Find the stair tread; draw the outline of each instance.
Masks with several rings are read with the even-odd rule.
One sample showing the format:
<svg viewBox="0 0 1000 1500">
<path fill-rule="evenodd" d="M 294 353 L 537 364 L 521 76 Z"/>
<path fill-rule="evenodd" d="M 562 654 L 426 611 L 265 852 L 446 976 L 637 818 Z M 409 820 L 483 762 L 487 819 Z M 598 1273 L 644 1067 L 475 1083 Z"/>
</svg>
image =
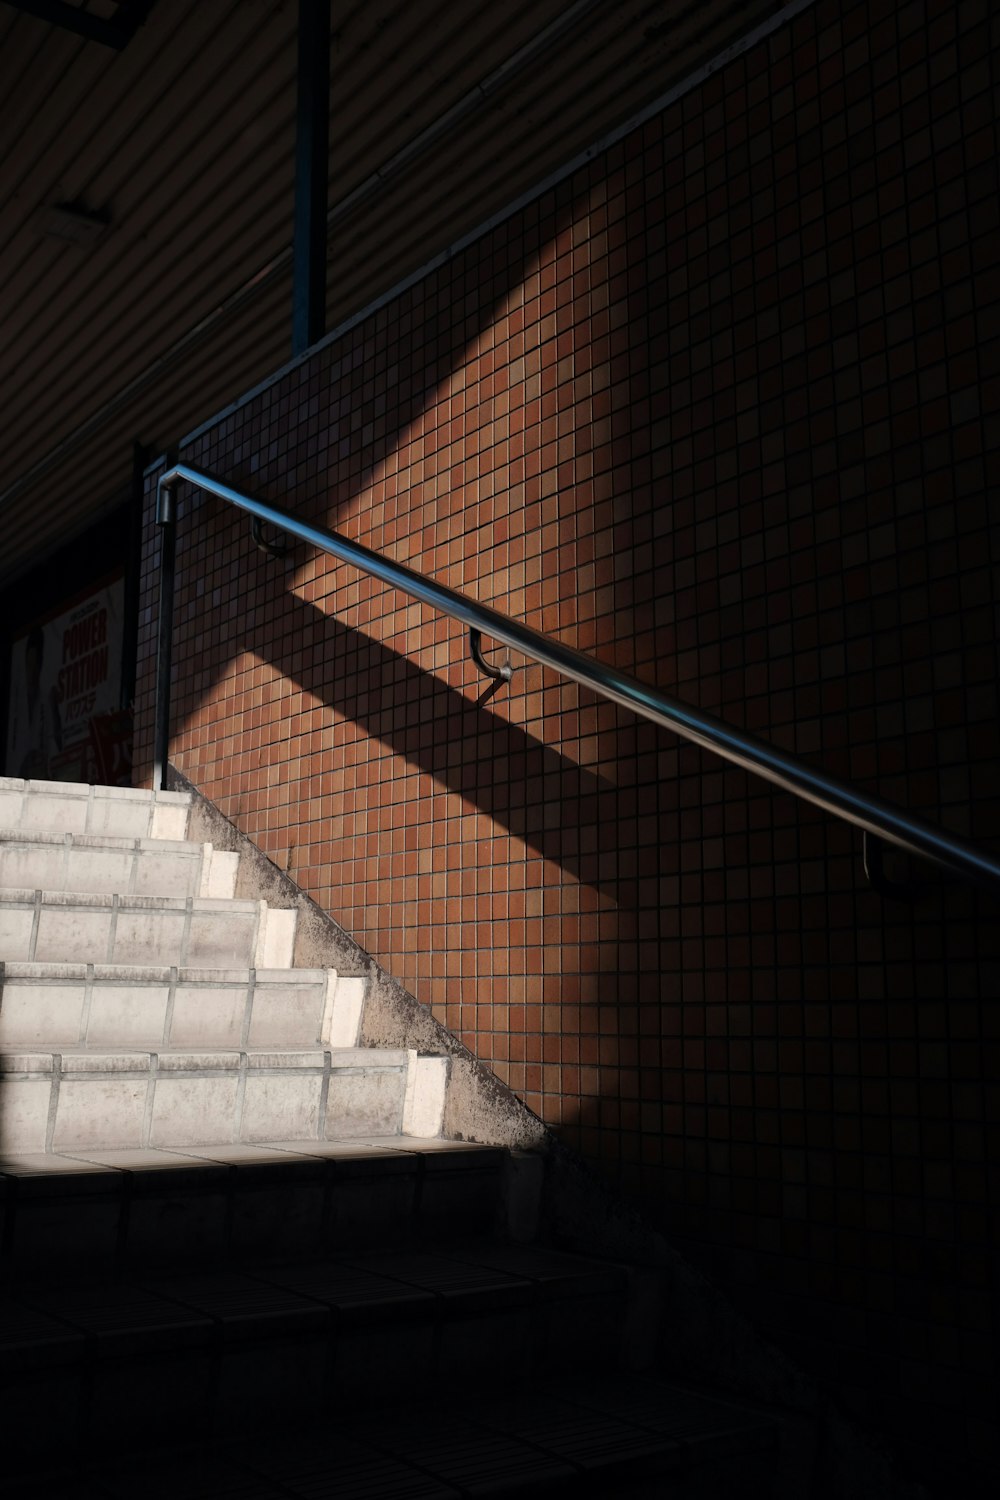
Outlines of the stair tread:
<svg viewBox="0 0 1000 1500">
<path fill-rule="evenodd" d="M 272 906 L 265 900 L 186 891 L 143 893 L 101 890 L 97 884 L 86 890 L 44 889 L 25 884 L 5 887 L 0 902 L 0 953 L 13 964 L 144 965 L 154 958 L 160 967 L 175 965 L 193 967 L 292 966 L 296 913 L 293 908 Z M 7 969 L 8 977 L 26 979 L 47 977 L 38 971 Z"/>
<path fill-rule="evenodd" d="M 458 1254 L 448 1249 L 342 1253 L 227 1266 L 150 1268 L 114 1277 L 65 1272 L 58 1281 L 8 1277 L 1 1297 L 14 1316 L 0 1320 L 0 1349 L 21 1345 L 31 1334 L 30 1310 L 86 1330 L 103 1334 L 102 1309 L 109 1325 L 154 1328 L 178 1321 L 177 1306 L 204 1312 L 217 1319 L 256 1318 L 287 1309 L 358 1310 L 393 1305 L 509 1304 L 511 1293 L 538 1293 L 548 1302 L 559 1279 L 578 1286 L 582 1277 L 603 1288 L 610 1277 L 620 1284 L 626 1274 L 621 1266 L 555 1251 L 547 1252 L 552 1264 L 544 1269 L 545 1251 L 538 1250 L 539 1264 L 533 1274 L 511 1275 L 496 1271 L 485 1248 L 472 1242 Z"/>
<path fill-rule="evenodd" d="M 331 970 L 318 968 L 247 967 L 217 968 L 195 965 L 164 965 L 93 963 L 79 961 L 9 960 L 3 964 L 5 978 L 76 980 L 92 977 L 111 982 L 116 981 L 134 983 L 168 983 L 174 976 L 186 983 L 245 986 L 252 974 L 260 981 L 288 984 L 312 984 L 324 980 Z M 358 977 L 348 974 L 339 974 L 340 979 Z"/>
<path fill-rule="evenodd" d="M 25 779 L 0 775 L 0 791 L 54 795 L 84 801 L 89 800 L 92 793 L 98 794 L 101 800 L 116 800 L 124 802 L 161 802 L 166 805 L 191 806 L 193 795 L 189 792 L 147 789 L 34 778 Z"/>
<path fill-rule="evenodd" d="M 221 897 L 234 896 L 239 854 L 215 848 L 212 843 L 136 832 L 118 833 L 0 827 L 0 888 L 36 888 L 104 893 L 116 891 L 150 895 L 201 895 Z"/>
<path fill-rule="evenodd" d="M 269 903 L 257 899 L 220 897 L 149 895 L 129 893 L 101 892 L 4 887 L 2 891 L 3 904 L 33 904 L 39 897 L 43 906 L 100 908 L 115 905 L 121 910 L 161 910 L 185 912 L 191 907 L 198 911 L 225 913 L 234 911 L 249 912 Z M 290 910 L 272 906 L 271 910 Z"/>
<path fill-rule="evenodd" d="M 413 1401 L 389 1423 L 370 1416 L 331 1412 L 321 1439 L 309 1432 L 266 1437 L 252 1446 L 221 1441 L 192 1448 L 163 1450 L 140 1474 L 136 1459 L 108 1458 L 76 1469 L 73 1480 L 99 1484 L 101 1495 L 123 1497 L 139 1486 L 154 1499 L 182 1493 L 195 1500 L 219 1496 L 263 1500 L 279 1495 L 314 1500 L 451 1500 L 480 1495 L 548 1494 L 562 1496 L 631 1494 L 630 1481 L 646 1478 L 669 1486 L 640 1493 L 668 1493 L 712 1455 L 711 1435 L 720 1437 L 735 1472 L 725 1480 L 726 1492 L 739 1493 L 739 1463 L 773 1444 L 777 1420 L 769 1413 L 742 1407 L 742 1442 L 732 1444 L 731 1425 L 736 1404 L 657 1377 L 593 1375 L 582 1398 L 579 1385 L 554 1379 L 526 1383 L 515 1396 L 437 1397 Z M 618 1415 L 624 1396 L 641 1396 L 644 1408 L 657 1408 L 662 1415 L 661 1427 Z M 43 1491 L 36 1476 L 11 1491 L 18 1500 L 62 1494 L 55 1477 Z"/>
<path fill-rule="evenodd" d="M 378 1303 L 388 1298 L 449 1300 L 533 1286 L 546 1289 L 558 1278 L 573 1281 L 589 1273 L 602 1285 L 609 1274 L 619 1281 L 625 1272 L 615 1264 L 557 1251 L 548 1252 L 553 1265 L 543 1268 L 545 1252 L 539 1249 L 539 1265 L 532 1274 L 513 1275 L 495 1271 L 489 1253 L 473 1242 L 457 1252 L 446 1248 L 345 1252 L 237 1265 L 162 1267 L 112 1277 L 80 1271 L 64 1273 L 58 1280 L 32 1281 L 30 1274 L 8 1278 L 4 1293 L 12 1306 L 24 1305 L 52 1314 L 56 1308 L 88 1311 L 94 1307 L 139 1308 L 147 1295 L 214 1297 L 229 1304 L 245 1295 L 251 1305 L 279 1290 L 290 1298 L 309 1297 L 330 1307 L 367 1300 L 370 1294 Z M 0 1324 L 0 1343 L 7 1336 Z"/>
<path fill-rule="evenodd" d="M 293 1163 L 302 1160 L 384 1163 L 404 1157 L 432 1158 L 435 1166 L 448 1154 L 463 1162 L 492 1160 L 502 1153 L 499 1148 L 467 1142 L 451 1142 L 443 1138 L 420 1138 L 403 1135 L 339 1141 L 287 1141 L 250 1144 L 226 1143 L 176 1148 L 84 1148 L 77 1151 L 0 1154 L 0 1178 L 85 1178 L 97 1174 L 179 1170 L 222 1164 L 228 1166 Z"/>
<path fill-rule="evenodd" d="M 28 1044 L 9 1044 L 0 1046 L 0 1068 L 5 1059 L 37 1059 L 55 1056 L 72 1059 L 91 1059 L 125 1057 L 156 1057 L 170 1060 L 184 1057 L 237 1058 L 245 1054 L 249 1058 L 285 1055 L 299 1059 L 307 1054 L 330 1054 L 335 1066 L 400 1066 L 408 1060 L 409 1052 L 405 1049 L 350 1047 L 333 1047 L 320 1043 L 289 1044 L 273 1043 L 236 1047 L 210 1044 L 195 1046 L 185 1044 L 148 1046 L 125 1043 L 76 1044 L 36 1042 Z"/>
<path fill-rule="evenodd" d="M 3 904 L 10 907 L 31 906 L 39 902 L 43 909 L 104 910 L 114 906 L 119 912 L 192 912 L 214 916 L 251 915 L 263 907 L 272 910 L 292 910 L 285 906 L 269 906 L 268 901 L 222 895 L 138 895 L 122 891 L 49 891 L 26 885 L 22 886 L 3 886 Z"/>
<path fill-rule="evenodd" d="M 157 838 L 182 838 L 186 836 L 193 800 L 191 793 L 155 792 L 141 789 L 95 786 L 45 781 L 25 781 L 0 777 L 0 827 L 56 832 L 105 833 L 121 836 L 147 836 Z"/>
<path fill-rule="evenodd" d="M 40 829 L 13 829 L 0 827 L 0 844 L 24 843 L 33 845 L 60 846 L 70 843 L 73 847 L 147 852 L 157 855 L 176 853 L 199 854 L 205 846 L 202 841 L 166 839 L 149 836 L 118 835 L 77 831 L 59 831 Z"/>
</svg>

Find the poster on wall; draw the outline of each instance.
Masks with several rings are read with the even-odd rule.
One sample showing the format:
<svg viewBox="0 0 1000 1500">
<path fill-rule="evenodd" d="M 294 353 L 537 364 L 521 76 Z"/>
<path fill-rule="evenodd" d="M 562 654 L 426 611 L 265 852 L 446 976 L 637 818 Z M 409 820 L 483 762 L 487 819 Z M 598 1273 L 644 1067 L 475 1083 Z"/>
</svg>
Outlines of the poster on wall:
<svg viewBox="0 0 1000 1500">
<path fill-rule="evenodd" d="M 8 775 L 69 781 L 129 785 L 131 780 L 131 713 L 120 708 L 124 581 L 119 575 L 86 592 L 70 604 L 20 630 L 11 643 L 10 688 L 6 766 Z"/>
</svg>

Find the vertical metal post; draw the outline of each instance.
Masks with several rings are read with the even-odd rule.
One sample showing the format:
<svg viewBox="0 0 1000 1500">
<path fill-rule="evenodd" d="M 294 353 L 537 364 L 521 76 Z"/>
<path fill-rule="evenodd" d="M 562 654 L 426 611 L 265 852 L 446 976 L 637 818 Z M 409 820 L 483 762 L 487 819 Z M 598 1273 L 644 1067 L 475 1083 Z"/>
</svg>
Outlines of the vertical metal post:
<svg viewBox="0 0 1000 1500">
<path fill-rule="evenodd" d="M 136 682 L 139 603 L 139 579 L 141 570 L 142 528 L 144 497 L 144 469 L 149 457 L 148 450 L 137 440 L 133 445 L 132 482 L 131 486 L 128 549 L 125 572 L 123 611 L 123 639 L 121 673 L 120 703 L 121 709 L 131 709 L 134 701 Z"/>
<path fill-rule="evenodd" d="M 293 260 L 293 355 L 298 355 L 325 333 L 325 315 L 329 121 L 330 0 L 299 0 L 296 164 Z"/>
<path fill-rule="evenodd" d="M 160 532 L 161 553 L 154 742 L 153 789 L 166 789 L 169 748 L 171 668 L 174 595 L 176 530 L 176 483 L 164 484 L 162 479 L 158 485 L 156 519 Z"/>
</svg>

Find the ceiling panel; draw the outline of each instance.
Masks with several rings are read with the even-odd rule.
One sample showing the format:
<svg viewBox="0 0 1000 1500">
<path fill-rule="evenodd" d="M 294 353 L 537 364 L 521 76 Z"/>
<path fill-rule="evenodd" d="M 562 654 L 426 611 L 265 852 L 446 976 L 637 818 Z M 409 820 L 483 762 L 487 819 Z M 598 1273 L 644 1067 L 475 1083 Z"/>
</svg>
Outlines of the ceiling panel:
<svg viewBox="0 0 1000 1500">
<path fill-rule="evenodd" d="M 121 497 L 129 482 L 134 440 L 155 446 L 173 441 L 283 363 L 291 353 L 290 239 L 293 206 L 296 0 L 159 0 L 128 45 L 117 51 L 0 5 L 0 513 L 5 530 L 0 582 L 15 575 Z M 351 315 L 491 216 L 777 8 L 772 0 L 575 0 L 383 0 L 331 0 L 329 324 Z M 108 211 L 110 227 L 80 245 L 41 232 L 44 210 L 59 202 Z M 69 228 L 82 234 L 93 227 L 69 216 Z M 100 14 L 114 15 L 114 0 L 101 0 Z"/>
</svg>

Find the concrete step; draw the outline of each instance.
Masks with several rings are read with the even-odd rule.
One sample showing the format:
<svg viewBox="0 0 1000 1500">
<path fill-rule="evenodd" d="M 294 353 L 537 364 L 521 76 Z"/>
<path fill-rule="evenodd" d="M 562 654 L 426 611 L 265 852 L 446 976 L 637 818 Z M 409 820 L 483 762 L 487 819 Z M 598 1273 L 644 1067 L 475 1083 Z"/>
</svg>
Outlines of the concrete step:
<svg viewBox="0 0 1000 1500">
<path fill-rule="evenodd" d="M 308 1256 L 366 1248 L 390 1249 L 408 1245 L 434 1245 L 454 1236 L 457 1225 L 465 1238 L 536 1227 L 540 1205 L 542 1161 L 523 1153 L 513 1172 L 510 1154 L 499 1148 L 401 1135 L 336 1142 L 292 1141 L 166 1149 L 80 1149 L 73 1152 L 6 1154 L 0 1161 L 1 1276 L 78 1276 L 85 1265 L 106 1271 L 137 1266 L 234 1263 L 253 1256 L 295 1253 Z"/>
<path fill-rule="evenodd" d="M 292 1139 L 320 1141 L 402 1133 L 439 1134 L 448 1061 L 401 1050 L 315 1047 L 285 1047 L 236 1049 L 164 1048 L 153 1051 L 118 1046 L 102 1048 L 6 1049 L 0 1053 L 0 1140 L 8 1153 L 60 1152 L 92 1147 L 143 1148 Z"/>
<path fill-rule="evenodd" d="M 266 902 L 182 897 L 111 895 L 81 892 L 8 889 L 0 900 L 0 954 L 4 959 L 52 963 L 147 964 L 234 967 L 289 967 L 293 960 L 296 912 L 268 907 Z"/>
<path fill-rule="evenodd" d="M 330 1045 L 341 1049 L 357 1045 L 365 983 L 363 976 L 338 976 L 335 970 L 272 968 L 217 968 L 59 963 L 10 962 L 0 966 L 0 1048 L 111 1047 L 222 1049 Z"/>
<path fill-rule="evenodd" d="M 10 1283 L 0 1326 L 0 1393 L 6 1417 L 5 1477 L 62 1461 L 99 1464 L 101 1476 L 128 1451 L 195 1441 L 230 1443 L 278 1477 L 266 1441 L 294 1435 L 282 1493 L 364 1494 L 318 1483 L 315 1448 L 303 1467 L 300 1433 L 320 1422 L 327 1477 L 332 1484 L 356 1437 L 393 1458 L 397 1481 L 412 1464 L 437 1486 L 416 1491 L 401 1486 L 367 1493 L 460 1495 L 503 1492 L 500 1483 L 581 1478 L 614 1458 L 633 1461 L 661 1452 L 678 1474 L 713 1430 L 730 1458 L 749 1459 L 772 1441 L 772 1424 L 734 1409 L 670 1409 L 629 1382 L 609 1411 L 594 1405 L 594 1387 L 628 1361 L 631 1279 L 626 1267 L 536 1248 L 498 1265 L 496 1247 L 471 1245 L 453 1253 L 408 1250 L 287 1260 L 238 1268 Z M 480 1413 L 470 1429 L 453 1418 L 463 1395 Z M 380 1471 L 358 1460 L 352 1471 L 357 1485 Z M 155 1474 L 144 1466 L 131 1479 L 142 1493 Z M 544 1401 L 536 1400 L 531 1382 L 549 1381 Z M 583 1359 L 590 1378 L 562 1390 L 579 1372 Z M 629 1431 L 629 1401 L 643 1418 Z M 229 1480 L 212 1494 L 238 1493 Z M 555 1412 L 546 1444 L 545 1417 Z"/>
<path fill-rule="evenodd" d="M 156 838 L 181 841 L 186 838 L 191 798 L 189 793 L 144 790 L 40 780 L 29 781 L 0 776 L 0 828 L 25 831 L 50 831 L 60 833 L 85 833 L 130 838 Z"/>
<path fill-rule="evenodd" d="M 346 1428 L 341 1418 L 325 1426 L 325 1441 L 311 1431 L 248 1446 L 218 1442 L 192 1449 L 182 1443 L 146 1451 L 140 1468 L 134 1458 L 117 1458 L 12 1481 L 9 1500 L 132 1500 L 139 1487 L 145 1500 L 172 1500 L 181 1494 L 189 1500 L 249 1500 L 463 1500 L 484 1495 L 493 1500 L 761 1500 L 774 1500 L 774 1441 L 768 1429 L 756 1447 L 747 1442 L 733 1455 L 724 1417 L 717 1420 L 725 1447 L 718 1458 L 711 1430 L 690 1450 L 626 1420 L 609 1452 L 592 1458 L 582 1441 L 579 1458 L 547 1453 L 546 1434 L 540 1434 L 542 1452 L 511 1434 L 501 1445 L 509 1463 L 495 1464 L 497 1434 L 482 1403 L 449 1399 L 447 1428 L 441 1421 L 441 1405 L 409 1410 L 394 1432 L 404 1442 L 421 1433 L 420 1462 L 387 1450 L 374 1423 Z M 553 1437 L 560 1447 L 565 1408 L 555 1404 L 561 1387 L 535 1382 L 530 1395 L 552 1413 Z M 599 1425 L 594 1404 L 607 1380 L 600 1376 L 600 1385 L 591 1387 L 591 1403 L 571 1409 L 576 1423 L 593 1429 Z"/>
<path fill-rule="evenodd" d="M 197 896 L 226 899 L 234 896 L 238 855 L 213 849 L 213 845 L 157 838 L 123 838 L 106 835 L 0 830 L 0 890 L 37 890 L 177 897 Z"/>
<path fill-rule="evenodd" d="M 391 1405 L 401 1385 L 425 1388 L 437 1375 L 462 1373 L 462 1383 L 525 1379 L 535 1371 L 571 1368 L 584 1342 L 595 1368 L 615 1368 L 626 1357 L 622 1339 L 630 1283 L 627 1268 L 535 1248 L 520 1267 L 495 1266 L 490 1247 L 470 1245 L 458 1254 L 416 1249 L 277 1260 L 234 1267 L 144 1271 L 112 1278 L 73 1274 L 58 1278 L 8 1278 L 0 1332 L 0 1368 L 4 1377 L 57 1371 L 61 1435 L 90 1395 L 94 1413 L 105 1413 L 126 1440 L 135 1403 L 117 1404 L 142 1370 L 145 1420 L 135 1422 L 138 1443 L 153 1418 L 160 1431 L 179 1425 L 187 1439 L 251 1428 L 267 1413 L 268 1426 L 279 1416 L 333 1411 L 339 1403 Z M 223 1366 L 210 1383 L 204 1379 L 215 1362 Z M 5 1401 L 15 1382 L 0 1379 Z"/>
<path fill-rule="evenodd" d="M 519 1381 L 513 1393 L 456 1391 L 453 1378 L 435 1398 L 423 1393 L 390 1408 L 383 1395 L 377 1415 L 334 1406 L 322 1416 L 322 1428 L 258 1433 L 253 1444 L 223 1435 L 202 1445 L 186 1445 L 175 1437 L 161 1449 L 148 1450 L 142 1466 L 116 1449 L 78 1461 L 71 1469 L 11 1480 L 10 1500 L 132 1500 L 138 1487 L 146 1500 L 220 1500 L 461 1500 L 486 1495 L 502 1500 L 746 1500 L 774 1500 L 778 1415 L 660 1378 L 593 1370 L 588 1377 L 560 1379 L 549 1372 Z"/>
</svg>

